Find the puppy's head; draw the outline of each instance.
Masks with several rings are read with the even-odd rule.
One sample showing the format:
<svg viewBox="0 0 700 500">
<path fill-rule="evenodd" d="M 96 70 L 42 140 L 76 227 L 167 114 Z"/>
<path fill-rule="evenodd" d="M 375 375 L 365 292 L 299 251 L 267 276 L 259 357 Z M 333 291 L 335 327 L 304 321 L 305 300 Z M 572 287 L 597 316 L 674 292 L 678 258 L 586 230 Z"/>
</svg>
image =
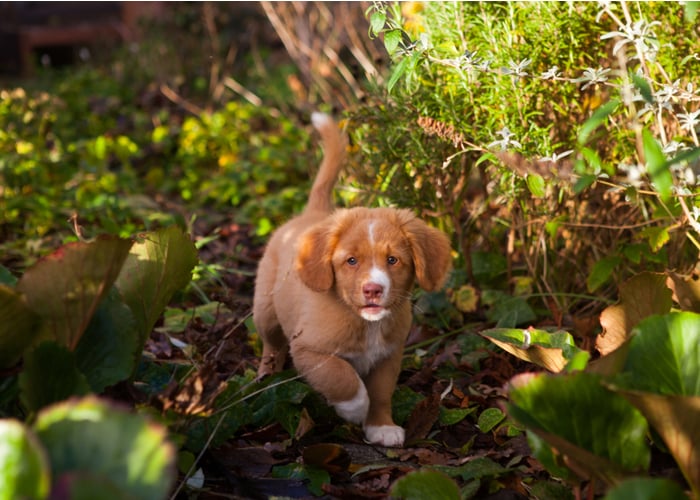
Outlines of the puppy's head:
<svg viewBox="0 0 700 500">
<path fill-rule="evenodd" d="M 409 210 L 356 208 L 347 210 L 340 210 L 323 222 L 309 229 L 301 238 L 297 255 L 296 268 L 301 280 L 310 288 L 316 291 L 327 291 L 334 289 L 338 296 L 358 314 L 368 321 L 377 321 L 389 315 L 394 307 L 410 298 L 410 293 L 415 279 L 421 287 L 430 292 L 442 287 L 450 266 L 450 244 L 446 235 L 440 231 L 430 227 L 415 217 Z"/>
</svg>

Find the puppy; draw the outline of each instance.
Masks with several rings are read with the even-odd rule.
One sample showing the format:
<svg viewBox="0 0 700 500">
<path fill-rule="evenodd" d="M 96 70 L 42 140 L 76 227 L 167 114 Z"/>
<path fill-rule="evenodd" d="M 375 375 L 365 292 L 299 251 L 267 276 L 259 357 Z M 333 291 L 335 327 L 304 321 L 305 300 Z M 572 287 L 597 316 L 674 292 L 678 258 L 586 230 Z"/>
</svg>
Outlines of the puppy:
<svg viewBox="0 0 700 500">
<path fill-rule="evenodd" d="M 442 286 L 450 267 L 450 242 L 445 234 L 428 226 L 406 209 L 378 208 L 333 209 L 332 192 L 345 158 L 347 141 L 334 121 L 326 114 L 314 113 L 311 120 L 320 134 L 324 148 L 324 157 L 313 185 L 304 211 L 274 232 L 258 267 L 253 310 L 255 326 L 263 342 L 263 351 L 258 373 L 259 378 L 282 369 L 289 351 L 296 369 L 314 389 L 323 395 L 341 417 L 350 422 L 362 425 L 367 441 L 384 446 L 403 446 L 404 430 L 393 422 L 391 411 L 391 400 L 400 370 L 404 344 L 412 322 L 411 293 L 415 281 L 426 291 L 438 290 Z"/>
</svg>

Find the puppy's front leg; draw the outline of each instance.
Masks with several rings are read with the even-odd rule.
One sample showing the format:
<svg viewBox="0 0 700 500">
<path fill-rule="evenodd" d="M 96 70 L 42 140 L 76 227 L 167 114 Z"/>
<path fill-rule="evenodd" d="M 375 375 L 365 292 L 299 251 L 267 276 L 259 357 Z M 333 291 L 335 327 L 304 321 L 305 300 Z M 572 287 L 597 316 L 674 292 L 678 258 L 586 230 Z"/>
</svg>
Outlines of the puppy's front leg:
<svg viewBox="0 0 700 500">
<path fill-rule="evenodd" d="M 392 397 L 401 367 L 402 349 L 398 349 L 391 356 L 379 362 L 372 370 L 365 379 L 370 400 L 370 406 L 367 418 L 364 424 L 364 429 L 366 437 L 369 442 L 389 447 L 399 447 L 403 446 L 405 435 L 404 429 L 394 423 L 392 416 Z"/>
<path fill-rule="evenodd" d="M 352 423 L 361 424 L 365 422 L 370 404 L 367 389 L 352 365 L 343 359 L 331 354 L 316 352 L 306 348 L 295 346 L 293 342 L 291 353 L 295 366 L 298 371 L 316 391 L 323 395 L 334 408 L 339 416 Z"/>
</svg>

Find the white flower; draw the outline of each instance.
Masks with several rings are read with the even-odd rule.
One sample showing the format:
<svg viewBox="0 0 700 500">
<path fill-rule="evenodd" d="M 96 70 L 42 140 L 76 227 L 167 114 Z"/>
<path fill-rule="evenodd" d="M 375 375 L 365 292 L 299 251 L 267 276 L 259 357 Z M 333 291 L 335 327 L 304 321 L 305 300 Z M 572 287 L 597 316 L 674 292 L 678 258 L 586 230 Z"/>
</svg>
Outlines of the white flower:
<svg viewBox="0 0 700 500">
<path fill-rule="evenodd" d="M 672 140 L 667 144 L 663 148 L 663 153 L 668 157 L 672 156 L 676 154 L 680 151 L 687 149 L 684 144 Z"/>
<path fill-rule="evenodd" d="M 678 117 L 682 129 L 689 131 L 694 130 L 700 123 L 700 110 L 696 110 L 695 112 L 689 113 L 681 113 L 677 114 L 677 119 Z"/>
<path fill-rule="evenodd" d="M 561 74 L 558 67 L 557 65 L 553 66 L 545 72 L 540 75 L 540 78 L 547 80 L 555 80 L 559 78 L 560 78 Z"/>
<path fill-rule="evenodd" d="M 568 150 L 560 154 L 554 153 L 550 156 L 548 156 L 541 158 L 541 161 L 549 161 L 555 163 L 565 157 L 570 155 L 573 151 L 574 150 Z"/>
<path fill-rule="evenodd" d="M 524 59 L 517 63 L 513 61 L 509 61 L 509 67 L 503 70 L 505 74 L 511 74 L 517 77 L 523 77 L 528 76 L 528 73 L 524 70 L 532 63 L 532 59 Z"/>
<path fill-rule="evenodd" d="M 507 128 L 509 127 L 505 127 L 496 133 L 502 136 L 502 139 L 493 142 L 488 145 L 488 148 L 491 148 L 495 146 L 499 146 L 502 152 L 503 151 L 507 150 L 509 146 L 513 146 L 515 148 L 520 148 L 523 146 L 516 140 L 511 138 L 515 135 Z"/>
<path fill-rule="evenodd" d="M 626 45 L 632 43 L 639 53 L 643 54 L 648 59 L 654 60 L 658 48 L 658 42 L 652 29 L 653 26 L 662 24 L 656 21 L 649 23 L 642 19 L 633 24 L 629 24 L 620 27 L 621 31 L 615 31 L 607 33 L 601 36 L 602 40 L 618 37 L 620 38 L 613 47 L 612 55 L 616 55 L 618 51 Z"/>
<path fill-rule="evenodd" d="M 588 68 L 583 71 L 583 76 L 572 81 L 576 83 L 587 82 L 580 90 L 584 90 L 590 86 L 598 83 L 602 83 L 607 81 L 607 75 L 612 70 L 601 68 L 596 69 Z"/>
</svg>

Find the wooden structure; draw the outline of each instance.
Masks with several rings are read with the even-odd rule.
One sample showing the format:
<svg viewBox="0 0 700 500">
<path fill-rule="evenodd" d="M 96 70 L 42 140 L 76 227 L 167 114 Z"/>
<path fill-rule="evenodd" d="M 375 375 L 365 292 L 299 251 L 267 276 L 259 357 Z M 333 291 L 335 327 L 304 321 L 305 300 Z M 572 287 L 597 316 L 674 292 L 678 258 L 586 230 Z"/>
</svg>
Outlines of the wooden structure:
<svg viewBox="0 0 700 500">
<path fill-rule="evenodd" d="M 63 48 L 65 54 L 69 54 L 77 48 L 91 45 L 132 40 L 138 37 L 138 22 L 141 17 L 158 15 L 163 7 L 163 2 L 13 2 L 5 1 L 0 3 L 0 44 L 4 49 L 0 55 L 0 72 L 30 74 L 37 63 L 37 58 L 42 51 L 50 52 Z"/>
</svg>

